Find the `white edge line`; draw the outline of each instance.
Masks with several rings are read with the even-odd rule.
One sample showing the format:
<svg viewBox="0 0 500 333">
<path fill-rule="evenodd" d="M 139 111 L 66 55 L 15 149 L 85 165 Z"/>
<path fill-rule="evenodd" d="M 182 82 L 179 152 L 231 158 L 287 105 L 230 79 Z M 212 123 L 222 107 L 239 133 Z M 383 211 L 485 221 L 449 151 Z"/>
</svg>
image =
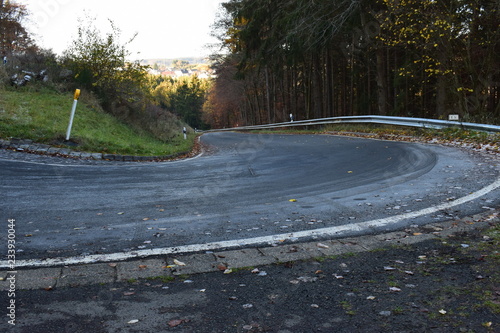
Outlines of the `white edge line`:
<svg viewBox="0 0 500 333">
<path fill-rule="evenodd" d="M 303 238 L 314 236 L 338 236 L 348 232 L 369 230 L 386 226 L 406 219 L 410 219 L 430 214 L 472 201 L 493 191 L 500 188 L 500 177 L 495 182 L 479 190 L 461 198 L 435 206 L 416 211 L 386 218 L 332 227 L 274 235 L 234 240 L 161 248 L 114 253 L 110 254 L 69 257 L 63 258 L 20 260 L 15 262 L 15 268 L 38 267 L 47 267 L 65 265 L 88 264 L 93 263 L 122 261 L 130 259 L 161 255 L 175 254 L 182 253 L 182 254 L 226 248 L 231 248 L 269 243 L 271 244 L 289 239 L 297 240 Z M 8 269 L 13 266 L 6 260 L 0 262 L 0 269 Z"/>
</svg>

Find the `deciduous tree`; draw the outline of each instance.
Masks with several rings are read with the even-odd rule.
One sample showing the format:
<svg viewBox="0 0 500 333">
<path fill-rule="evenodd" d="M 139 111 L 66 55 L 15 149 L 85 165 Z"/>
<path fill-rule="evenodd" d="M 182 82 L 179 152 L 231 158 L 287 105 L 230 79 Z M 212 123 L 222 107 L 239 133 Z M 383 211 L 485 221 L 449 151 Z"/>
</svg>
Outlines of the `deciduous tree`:
<svg viewBox="0 0 500 333">
<path fill-rule="evenodd" d="M 20 54 L 30 49 L 36 48 L 36 46 L 25 27 L 24 22 L 28 15 L 28 11 L 26 7 L 11 1 L 5 0 L 0 0 L 0 55 L 15 54 Z"/>
</svg>

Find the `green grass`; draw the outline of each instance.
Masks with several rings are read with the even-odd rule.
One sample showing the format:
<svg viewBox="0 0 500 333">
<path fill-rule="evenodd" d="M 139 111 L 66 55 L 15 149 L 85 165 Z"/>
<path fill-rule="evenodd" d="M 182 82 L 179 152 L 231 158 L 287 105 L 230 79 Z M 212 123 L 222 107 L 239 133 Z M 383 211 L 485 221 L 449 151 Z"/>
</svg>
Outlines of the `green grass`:
<svg viewBox="0 0 500 333">
<path fill-rule="evenodd" d="M 157 276 L 153 277 L 149 277 L 145 279 L 150 280 L 158 280 L 162 282 L 163 283 L 167 283 L 171 282 L 175 280 L 175 277 L 169 276 Z"/>
<path fill-rule="evenodd" d="M 392 313 L 397 314 L 395 315 L 402 314 L 406 311 L 400 306 L 395 307 L 392 311 Z"/>
<path fill-rule="evenodd" d="M 250 271 L 256 268 L 253 266 L 244 266 L 246 267 L 241 267 L 231 268 L 233 274 L 234 273 L 235 273 L 243 271 Z"/>
<path fill-rule="evenodd" d="M 354 309 L 353 311 L 353 306 L 350 302 L 346 301 L 342 301 L 341 300 L 340 305 L 347 315 L 353 316 L 356 315 L 356 311 Z"/>
<path fill-rule="evenodd" d="M 39 143 L 61 145 L 65 138 L 73 101 L 73 94 L 59 93 L 48 88 L 24 87 L 16 90 L 12 89 L 0 90 L 0 138 L 6 139 L 11 138 L 29 139 Z M 195 135 L 191 134 L 188 139 L 184 141 L 180 128 L 178 137 L 167 143 L 158 140 L 148 133 L 131 127 L 112 116 L 104 112 L 100 108 L 87 105 L 81 100 L 77 106 L 70 139 L 78 144 L 77 151 L 109 153 L 127 155 L 157 156 L 189 151 L 193 145 Z"/>
</svg>

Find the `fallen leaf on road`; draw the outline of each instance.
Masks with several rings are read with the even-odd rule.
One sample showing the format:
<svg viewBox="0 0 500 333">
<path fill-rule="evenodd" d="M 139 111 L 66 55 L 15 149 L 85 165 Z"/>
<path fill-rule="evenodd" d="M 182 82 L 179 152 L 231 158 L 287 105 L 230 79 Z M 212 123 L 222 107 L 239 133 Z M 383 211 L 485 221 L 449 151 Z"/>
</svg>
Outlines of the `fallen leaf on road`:
<svg viewBox="0 0 500 333">
<path fill-rule="evenodd" d="M 175 327 L 180 325 L 188 321 L 189 320 L 181 319 L 176 319 L 174 320 L 170 320 L 168 323 L 169 327 Z"/>
<path fill-rule="evenodd" d="M 227 268 L 227 266 L 223 264 L 218 264 L 217 267 L 217 269 L 221 271 L 225 271 Z"/>
<path fill-rule="evenodd" d="M 180 261 L 176 259 L 174 259 L 174 263 L 177 265 L 182 266 L 186 266 L 186 265 L 185 263 Z"/>
<path fill-rule="evenodd" d="M 134 320 L 130 320 L 130 321 L 126 323 L 129 324 L 134 324 L 139 322 L 139 320 L 137 319 L 132 319 Z"/>
<path fill-rule="evenodd" d="M 225 269 L 223 273 L 226 274 L 231 274 L 233 272 L 232 269 L 226 269 L 226 271 Z"/>
<path fill-rule="evenodd" d="M 308 283 L 309 282 L 314 282 L 318 280 L 318 278 L 317 277 L 301 276 L 302 277 L 298 277 L 297 280 L 299 280 L 299 281 Z"/>
<path fill-rule="evenodd" d="M 290 199 L 289 202 L 297 202 L 297 199 Z"/>
<path fill-rule="evenodd" d="M 438 312 L 443 315 L 447 313 L 448 312 L 443 309 L 439 310 Z"/>
<path fill-rule="evenodd" d="M 147 265 L 139 265 L 139 267 L 138 265 L 139 269 L 146 269 L 147 267 Z"/>
<path fill-rule="evenodd" d="M 392 292 L 401 292 L 401 289 L 396 287 L 391 287 L 388 289 Z"/>
</svg>

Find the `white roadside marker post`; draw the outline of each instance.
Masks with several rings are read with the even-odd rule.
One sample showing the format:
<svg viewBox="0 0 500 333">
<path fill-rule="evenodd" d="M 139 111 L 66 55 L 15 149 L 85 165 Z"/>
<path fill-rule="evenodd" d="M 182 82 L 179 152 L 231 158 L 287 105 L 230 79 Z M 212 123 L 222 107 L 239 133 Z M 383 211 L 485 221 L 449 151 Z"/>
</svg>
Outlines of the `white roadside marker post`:
<svg viewBox="0 0 500 333">
<path fill-rule="evenodd" d="M 75 113 L 78 100 L 80 96 L 80 89 L 76 89 L 74 95 L 74 99 L 70 117 L 70 119 L 66 135 L 66 141 L 68 141 L 70 137 L 71 131 Z"/>
</svg>

